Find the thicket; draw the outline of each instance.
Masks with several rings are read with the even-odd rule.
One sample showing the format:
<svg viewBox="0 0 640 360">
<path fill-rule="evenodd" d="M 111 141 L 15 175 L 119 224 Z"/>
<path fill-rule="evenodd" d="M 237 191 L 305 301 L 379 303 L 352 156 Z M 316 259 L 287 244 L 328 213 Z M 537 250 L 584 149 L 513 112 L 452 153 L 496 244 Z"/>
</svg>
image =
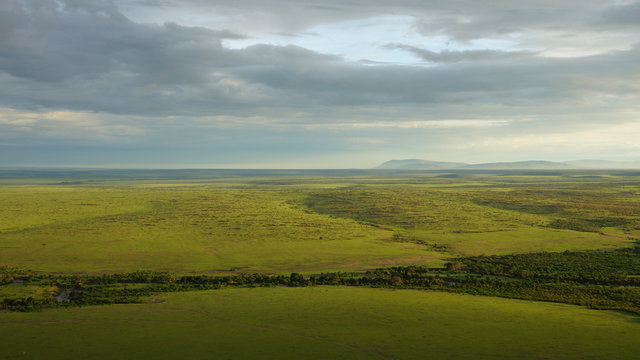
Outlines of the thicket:
<svg viewBox="0 0 640 360">
<path fill-rule="evenodd" d="M 560 281 L 570 281 L 582 283 L 610 285 L 625 285 L 640 286 L 640 278 L 635 276 L 640 275 L 640 246 L 629 249 L 624 249 L 613 251 L 596 250 L 575 252 L 567 251 L 559 253 L 548 252 L 498 256 L 482 256 L 457 259 L 463 265 L 466 272 L 487 275 L 493 275 L 529 279 Z"/>
<path fill-rule="evenodd" d="M 167 292 L 206 290 L 232 286 L 248 287 L 269 286 L 303 286 L 332 285 L 424 289 L 523 299 L 559 302 L 588 306 L 593 308 L 622 310 L 640 314 L 640 246 L 635 248 L 611 251 L 588 251 L 552 253 L 538 253 L 498 256 L 481 256 L 455 259 L 446 265 L 445 269 L 411 266 L 382 268 L 360 273 L 323 273 L 306 276 L 296 273 L 288 275 L 244 274 L 222 276 L 200 275 L 179 276 L 175 274 L 144 271 L 123 274 L 85 275 L 59 275 L 22 272 L 14 269 L 0 268 L 0 282 L 19 282 L 52 286 L 58 290 L 46 298 L 7 298 L 0 301 L 0 309 L 19 311 L 31 311 L 46 307 L 126 303 L 140 302 L 142 297 Z"/>
</svg>

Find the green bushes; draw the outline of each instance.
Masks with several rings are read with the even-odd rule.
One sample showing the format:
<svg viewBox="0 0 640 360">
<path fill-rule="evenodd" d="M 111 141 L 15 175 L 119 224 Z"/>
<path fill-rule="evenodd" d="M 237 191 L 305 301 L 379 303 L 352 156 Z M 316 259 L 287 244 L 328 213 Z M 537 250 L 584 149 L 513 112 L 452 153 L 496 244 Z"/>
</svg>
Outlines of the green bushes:
<svg viewBox="0 0 640 360">
<path fill-rule="evenodd" d="M 559 281 L 572 281 L 584 283 L 617 284 L 640 284 L 640 278 L 630 277 L 628 275 L 640 275 L 640 257 L 637 252 L 640 247 L 630 249 L 624 249 L 613 251 L 604 251 L 600 250 L 573 252 L 569 251 L 554 253 L 549 252 L 513 255 L 469 257 L 460 259 L 468 272 L 487 275 L 493 275 L 513 277 L 522 277 L 521 273 L 525 272 L 532 278 Z"/>
<path fill-rule="evenodd" d="M 201 275 L 180 276 L 165 272 L 138 271 L 129 273 L 93 275 L 67 275 L 37 274 L 5 268 L 0 270 L 0 275 L 2 279 L 19 278 L 22 282 L 44 286 L 54 286 L 58 289 L 56 294 L 65 294 L 63 301 L 56 301 L 53 295 L 42 299 L 28 298 L 6 298 L 0 302 L 0 309 L 19 311 L 31 311 L 45 307 L 129 303 L 142 301 L 142 297 L 164 292 L 170 292 L 217 289 L 230 286 L 248 287 L 263 286 L 294 286 L 337 285 L 379 287 L 416 288 L 514 298 L 562 302 L 606 309 L 616 309 L 640 313 L 640 245 L 634 248 L 611 251 L 588 251 L 552 253 L 538 253 L 498 256 L 480 256 L 455 259 L 445 265 L 445 269 L 414 266 L 380 268 L 362 273 L 334 272 L 306 276 L 295 272 L 288 275 L 242 274 L 221 276 Z"/>
</svg>

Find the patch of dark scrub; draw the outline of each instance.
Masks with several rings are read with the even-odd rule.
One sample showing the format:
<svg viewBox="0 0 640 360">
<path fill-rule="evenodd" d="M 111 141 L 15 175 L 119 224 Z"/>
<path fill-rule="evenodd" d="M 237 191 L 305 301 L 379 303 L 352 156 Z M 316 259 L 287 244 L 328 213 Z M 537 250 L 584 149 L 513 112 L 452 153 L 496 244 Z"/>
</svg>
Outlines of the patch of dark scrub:
<svg viewBox="0 0 640 360">
<path fill-rule="evenodd" d="M 549 227 L 559 229 L 565 229 L 584 232 L 601 232 L 601 228 L 608 227 L 622 227 L 630 225 L 633 221 L 627 218 L 615 217 L 602 217 L 604 218 L 581 219 L 556 219 L 546 225 Z"/>
<path fill-rule="evenodd" d="M 584 221 L 599 227 L 610 227 L 625 226 L 630 225 L 633 221 L 630 219 L 618 217 L 603 217 L 605 218 L 589 219 L 584 219 Z"/>
<path fill-rule="evenodd" d="M 506 210 L 516 211 L 533 214 L 553 214 L 562 212 L 564 210 L 562 206 L 550 204 L 546 204 L 526 203 L 505 201 L 493 200 L 482 200 L 473 202 L 478 205 L 492 207 L 497 209 Z"/>
<path fill-rule="evenodd" d="M 397 232 L 393 234 L 391 241 L 395 242 L 406 243 L 410 243 L 419 245 L 423 246 L 429 250 L 439 252 L 448 252 L 448 246 L 439 244 L 425 241 L 426 240 L 418 239 L 411 235 L 405 233 Z"/>
<path fill-rule="evenodd" d="M 573 219 L 556 219 L 547 224 L 547 227 L 558 229 L 563 229 L 576 231 L 583 232 L 593 232 L 600 233 L 600 228 L 593 224 L 583 220 Z"/>
</svg>

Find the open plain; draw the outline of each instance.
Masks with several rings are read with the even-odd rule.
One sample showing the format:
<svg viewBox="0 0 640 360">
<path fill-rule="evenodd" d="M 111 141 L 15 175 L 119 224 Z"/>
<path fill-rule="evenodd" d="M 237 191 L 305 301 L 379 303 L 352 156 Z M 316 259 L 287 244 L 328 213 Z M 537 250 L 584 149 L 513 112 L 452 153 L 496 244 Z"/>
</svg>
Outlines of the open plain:
<svg viewBox="0 0 640 360">
<path fill-rule="evenodd" d="M 368 358 L 409 359 L 431 358 L 632 359 L 640 352 L 639 291 L 640 259 L 634 249 L 640 233 L 640 173 L 603 171 L 476 172 L 384 171 L 115 171 L 7 170 L 0 172 L 0 260 L 2 272 L 0 324 L 1 358 L 62 359 L 72 352 L 86 359 L 149 358 Z M 545 261 L 569 266 L 563 270 L 548 270 Z M 628 267 L 613 271 L 602 264 L 616 262 Z M 600 294 L 611 286 L 616 297 Z M 599 278 L 584 277 L 597 271 L 603 275 Z M 558 272 L 552 280 L 548 271 Z"/>
</svg>

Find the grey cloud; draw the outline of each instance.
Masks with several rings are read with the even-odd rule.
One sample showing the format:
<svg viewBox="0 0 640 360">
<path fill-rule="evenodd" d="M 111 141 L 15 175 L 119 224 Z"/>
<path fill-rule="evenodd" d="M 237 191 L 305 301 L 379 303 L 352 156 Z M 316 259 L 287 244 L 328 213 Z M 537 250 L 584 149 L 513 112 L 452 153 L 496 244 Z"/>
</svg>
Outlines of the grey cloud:
<svg viewBox="0 0 640 360">
<path fill-rule="evenodd" d="M 152 25 L 138 24 L 131 22 L 106 1 L 65 1 L 63 7 L 52 1 L 38 1 L 31 3 L 14 1 L 0 10 L 0 19 L 19 19 L 12 22 L 0 21 L 6 28 L 2 32 L 10 35 L 0 39 L 0 66 L 3 71 L 14 76 L 41 81 L 60 81 L 77 76 L 97 77 L 110 72 L 130 73 L 139 76 L 145 76 L 159 82 L 195 81 L 201 77 L 201 71 L 209 66 L 230 61 L 218 55 L 222 49 L 220 40 L 224 38 L 238 38 L 242 36 L 228 31 L 216 31 L 202 28 L 184 27 L 176 24 Z"/>
<path fill-rule="evenodd" d="M 323 0 L 274 0 L 270 1 L 252 0 L 237 0 L 232 2 L 197 0 L 172 0 L 157 2 L 121 0 L 117 2 L 134 9 L 138 8 L 137 14 L 144 13 L 141 9 L 159 7 L 171 9 L 182 9 L 194 7 L 199 11 L 215 15 L 240 14 L 248 21 L 241 23 L 221 23 L 227 26 L 236 26 L 245 30 L 278 31 L 291 32 L 300 31 L 319 24 L 378 16 L 401 15 L 416 17 L 418 30 L 428 35 L 446 35 L 461 41 L 466 41 L 489 36 L 500 36 L 525 30 L 531 28 L 560 31 L 586 26 L 594 13 L 600 13 L 617 4 L 614 0 L 591 2 L 575 0 L 502 1 L 488 0 L 398 0 L 393 2 L 384 0 L 353 0 L 349 1 Z"/>
<path fill-rule="evenodd" d="M 557 135 L 559 147 L 566 148 L 563 135 L 579 128 L 599 129 L 605 123 L 636 123 L 640 91 L 640 46 L 623 46 L 621 51 L 599 51 L 598 55 L 561 58 L 548 57 L 543 50 L 504 52 L 488 50 L 430 52 L 428 43 L 420 47 L 398 44 L 392 46 L 412 53 L 431 64 L 396 65 L 371 61 L 354 62 L 297 46 L 256 45 L 241 49 L 225 48 L 225 40 L 259 33 L 300 33 L 315 25 L 382 15 L 408 15 L 416 17 L 416 29 L 427 35 L 442 35 L 462 42 L 524 31 L 542 46 L 549 43 L 548 33 L 577 35 L 566 39 L 569 43 L 601 33 L 618 32 L 634 39 L 636 2 L 618 7 L 614 1 L 588 2 L 573 0 L 512 1 L 466 0 L 407 1 L 355 0 L 346 1 L 276 0 L 198 1 L 0 0 L 0 113 L 1 163 L 10 163 L 23 152 L 22 162 L 39 161 L 45 152 L 50 162 L 79 153 L 89 162 L 113 159 L 105 153 L 112 150 L 125 163 L 139 149 L 139 163 L 168 157 L 177 163 L 186 158 L 202 161 L 264 157 L 333 152 L 337 158 L 356 150 L 383 157 L 396 154 L 404 156 L 439 149 L 481 153 L 484 140 L 537 136 Z M 489 127 L 411 128 L 411 124 L 443 120 L 509 124 Z M 180 21 L 192 18 L 215 18 L 209 25 Z M 610 146 L 611 142 L 593 148 L 596 154 Z M 46 112 L 66 109 L 54 119 Z M 81 112 L 81 120 L 74 120 L 74 112 Z M 187 11 L 183 17 L 174 16 L 179 11 Z M 360 126 L 373 123 L 385 126 Z M 476 145 L 466 146 L 472 138 Z M 536 142 L 528 148 L 540 148 Z"/>
<path fill-rule="evenodd" d="M 605 10 L 597 23 L 606 23 L 613 26 L 627 26 L 629 25 L 640 26 L 640 2 L 635 2 L 619 6 L 614 6 Z"/>
<path fill-rule="evenodd" d="M 526 51 L 513 51 L 479 50 L 453 51 L 447 50 L 436 52 L 404 44 L 387 44 L 383 48 L 405 50 L 428 62 L 441 63 L 455 63 L 465 61 L 499 61 L 519 59 L 535 56 L 536 52 Z"/>
<path fill-rule="evenodd" d="M 2 38 L 0 49 L 0 105 L 21 108 L 65 109 L 127 114 L 198 116 L 224 114 L 247 116 L 258 114 L 278 118 L 290 112 L 305 111 L 320 117 L 328 107 L 337 106 L 326 120 L 339 119 L 339 107 L 362 108 L 384 106 L 396 108 L 428 108 L 431 112 L 467 104 L 521 107 L 543 101 L 560 106 L 567 106 L 601 94 L 626 94 L 628 102 L 634 102 L 637 90 L 632 79 L 639 71 L 640 58 L 638 49 L 588 57 L 563 59 L 545 58 L 529 52 L 500 52 L 489 50 L 437 53 L 404 45 L 395 46 L 415 53 L 426 60 L 442 63 L 437 67 L 378 65 L 371 66 L 348 62 L 336 56 L 322 54 L 296 46 L 257 45 L 235 50 L 223 47 L 221 39 L 239 34 L 169 23 L 160 25 L 135 23 L 107 2 L 66 1 L 63 7 L 52 1 L 39 1 L 30 7 L 16 1 L 2 7 L 0 13 L 3 19 L 21 19 L 10 23 L 0 22 L 11 35 Z M 236 7 L 264 9 L 266 5 L 241 0 Z M 401 2 L 395 14 L 411 7 L 419 8 L 423 2 Z M 389 10 L 388 3 L 373 3 L 368 11 Z M 311 7 L 321 2 L 303 2 L 293 7 Z M 342 10 L 355 4 L 341 2 L 333 5 Z M 480 7 L 466 2 L 454 2 L 459 6 Z M 445 6 L 445 2 L 429 2 L 430 6 Z"/>
<path fill-rule="evenodd" d="M 491 103 L 525 103 L 542 100 L 557 102 L 579 98 L 591 93 L 625 92 L 629 89 L 617 89 L 609 84 L 627 83 L 629 74 L 635 73 L 640 67 L 634 63 L 638 58 L 638 50 L 574 59 L 561 59 L 534 57 L 530 58 L 524 57 L 522 61 L 478 63 L 464 63 L 435 67 L 407 66 L 359 66 L 338 62 L 321 64 L 306 71 L 292 71 L 292 69 L 279 67 L 237 69 L 237 74 L 247 79 L 298 94 L 306 94 L 309 99 L 339 104 L 379 104 L 468 102 Z"/>
</svg>

